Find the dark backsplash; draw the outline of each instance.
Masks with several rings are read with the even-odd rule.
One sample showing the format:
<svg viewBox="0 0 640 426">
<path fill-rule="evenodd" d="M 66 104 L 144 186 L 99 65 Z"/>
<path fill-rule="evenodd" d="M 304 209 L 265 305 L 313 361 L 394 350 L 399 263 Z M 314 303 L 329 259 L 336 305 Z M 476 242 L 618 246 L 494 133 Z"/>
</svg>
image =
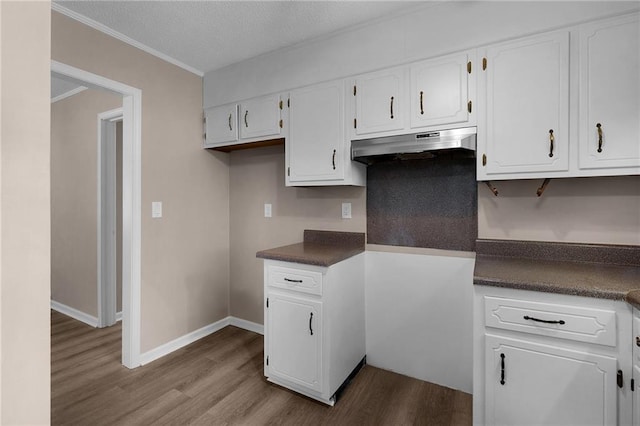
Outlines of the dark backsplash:
<svg viewBox="0 0 640 426">
<path fill-rule="evenodd" d="M 424 159 L 382 162 L 368 166 L 367 175 L 367 243 L 372 244 L 432 248 L 451 250 L 474 251 L 477 237 L 477 188 L 474 158 L 459 158 L 449 155 L 444 155 L 433 159 Z"/>
</svg>

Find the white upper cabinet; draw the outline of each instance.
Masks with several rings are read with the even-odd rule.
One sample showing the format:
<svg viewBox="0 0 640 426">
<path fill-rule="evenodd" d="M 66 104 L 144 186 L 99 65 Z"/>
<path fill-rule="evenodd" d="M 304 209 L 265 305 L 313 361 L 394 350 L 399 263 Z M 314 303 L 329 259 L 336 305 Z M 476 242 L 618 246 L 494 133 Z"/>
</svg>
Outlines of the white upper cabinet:
<svg viewBox="0 0 640 426">
<path fill-rule="evenodd" d="M 238 142 L 237 104 L 233 104 L 216 107 L 205 110 L 205 142 L 204 146 L 207 148 Z"/>
<path fill-rule="evenodd" d="M 410 124 L 412 129 L 432 126 L 465 124 L 471 126 L 471 116 L 473 105 L 470 96 L 470 90 L 469 77 L 473 70 L 472 55 L 467 52 L 463 53 L 425 61 L 410 66 L 411 81 L 410 110 L 411 117 Z"/>
<path fill-rule="evenodd" d="M 405 83 L 406 68 L 396 68 L 359 76 L 354 80 L 353 89 L 353 95 L 355 102 L 355 117 L 353 125 L 354 131 L 353 140 L 364 134 L 367 138 L 373 133 L 401 130 L 405 127 L 404 116 L 408 104 L 406 96 Z"/>
<path fill-rule="evenodd" d="M 281 120 L 281 111 L 283 107 L 281 100 L 280 95 L 271 95 L 248 100 L 240 103 L 240 138 L 245 139 L 271 137 L 275 138 L 280 137 L 283 124 Z"/>
<path fill-rule="evenodd" d="M 478 179 L 513 179 L 533 177 L 546 177 L 549 172 L 567 172 L 569 167 L 569 31 L 561 31 L 494 45 L 481 51 L 482 67 L 480 86 L 483 99 L 478 126 Z"/>
<path fill-rule="evenodd" d="M 286 186 L 338 185 L 365 185 L 365 181 L 363 165 L 350 161 L 350 144 L 346 143 L 345 112 L 345 93 L 344 82 L 340 80 L 299 89 L 291 92 L 289 114 L 289 135 L 286 146 L 287 164 L 287 173 Z"/>
<path fill-rule="evenodd" d="M 354 122 L 349 124 L 351 140 L 414 133 L 423 130 L 429 130 L 471 126 L 476 124 L 473 102 L 476 90 L 474 62 L 475 56 L 474 51 L 470 51 L 419 62 L 401 67 L 388 69 L 355 77 L 352 83 L 348 118 Z"/>
<path fill-rule="evenodd" d="M 610 174 L 640 173 L 640 22 L 637 14 L 634 15 L 582 25 L 580 29 L 580 108 L 579 131 L 579 169 L 607 168 Z"/>
</svg>

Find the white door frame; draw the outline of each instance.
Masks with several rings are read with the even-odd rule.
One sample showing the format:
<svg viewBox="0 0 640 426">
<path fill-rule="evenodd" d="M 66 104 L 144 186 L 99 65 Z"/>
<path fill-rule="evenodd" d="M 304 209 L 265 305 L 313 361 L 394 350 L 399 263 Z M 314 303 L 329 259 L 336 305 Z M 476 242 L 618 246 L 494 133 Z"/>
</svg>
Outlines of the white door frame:
<svg viewBox="0 0 640 426">
<path fill-rule="evenodd" d="M 122 201 L 123 211 L 122 215 L 123 227 L 122 267 L 123 305 L 122 344 L 122 364 L 130 369 L 140 366 L 141 261 L 141 142 L 142 94 L 141 90 L 56 61 L 51 61 L 51 74 L 59 78 L 79 82 L 86 87 L 107 91 L 123 96 L 123 197 Z"/>
<path fill-rule="evenodd" d="M 97 149 L 97 234 L 98 240 L 97 255 L 98 274 L 97 278 L 98 296 L 98 327 L 107 327 L 116 323 L 116 290 L 117 284 L 116 264 L 117 260 L 116 227 L 116 135 L 115 130 L 116 122 L 123 119 L 123 108 L 118 108 L 98 114 L 97 119 L 98 126 Z"/>
</svg>

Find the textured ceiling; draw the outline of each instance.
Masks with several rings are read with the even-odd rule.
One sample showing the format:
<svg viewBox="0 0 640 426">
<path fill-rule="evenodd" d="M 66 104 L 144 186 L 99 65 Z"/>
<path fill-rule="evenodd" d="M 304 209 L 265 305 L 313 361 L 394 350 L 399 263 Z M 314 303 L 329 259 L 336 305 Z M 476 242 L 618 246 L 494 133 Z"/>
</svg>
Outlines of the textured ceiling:
<svg viewBox="0 0 640 426">
<path fill-rule="evenodd" d="M 217 69 L 258 55 L 325 35 L 355 25 L 417 6 L 424 2 L 396 1 L 91 1 L 73 1 L 55 0 L 56 4 L 99 23 L 182 63 L 201 72 Z"/>
</svg>

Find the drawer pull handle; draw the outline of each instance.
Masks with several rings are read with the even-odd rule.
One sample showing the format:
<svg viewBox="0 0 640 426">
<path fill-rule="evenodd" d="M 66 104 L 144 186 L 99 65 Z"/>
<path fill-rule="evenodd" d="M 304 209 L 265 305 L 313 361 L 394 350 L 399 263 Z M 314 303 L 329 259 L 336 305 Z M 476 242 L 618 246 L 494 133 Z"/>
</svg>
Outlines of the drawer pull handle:
<svg viewBox="0 0 640 426">
<path fill-rule="evenodd" d="M 228 119 L 228 126 L 230 131 L 232 131 L 233 130 L 231 121 L 232 117 L 232 115 L 230 112 Z"/>
<path fill-rule="evenodd" d="M 313 335 L 312 322 L 313 314 L 311 311 L 309 321 L 309 325 L 310 335 Z"/>
<path fill-rule="evenodd" d="M 332 158 L 332 165 L 334 171 L 336 168 L 336 151 L 334 148 Z"/>
<path fill-rule="evenodd" d="M 564 325 L 566 321 L 562 320 L 544 320 L 524 315 L 526 316 L 522 317 L 526 320 L 530 320 L 543 323 L 552 324 L 557 324 Z"/>
<path fill-rule="evenodd" d="M 554 146 L 555 138 L 553 133 L 553 129 L 550 129 L 549 132 L 549 137 L 550 145 L 548 157 L 553 157 Z"/>
<path fill-rule="evenodd" d="M 420 94 L 420 105 L 421 115 L 425 114 L 424 113 L 423 102 L 423 91 L 421 91 Z"/>
<path fill-rule="evenodd" d="M 501 360 L 501 377 L 500 384 L 503 385 L 505 384 L 504 375 L 505 377 L 505 356 L 504 354 L 500 354 Z"/>
<path fill-rule="evenodd" d="M 393 107 L 394 102 L 394 98 L 395 97 L 391 96 L 390 101 L 390 118 L 392 119 L 394 118 Z"/>
<path fill-rule="evenodd" d="M 640 336 L 636 336 L 636 346 L 640 347 Z"/>
<path fill-rule="evenodd" d="M 304 281 L 302 280 L 298 280 L 290 279 L 285 277 L 284 279 L 286 282 L 295 283 L 301 283 Z"/>
</svg>

